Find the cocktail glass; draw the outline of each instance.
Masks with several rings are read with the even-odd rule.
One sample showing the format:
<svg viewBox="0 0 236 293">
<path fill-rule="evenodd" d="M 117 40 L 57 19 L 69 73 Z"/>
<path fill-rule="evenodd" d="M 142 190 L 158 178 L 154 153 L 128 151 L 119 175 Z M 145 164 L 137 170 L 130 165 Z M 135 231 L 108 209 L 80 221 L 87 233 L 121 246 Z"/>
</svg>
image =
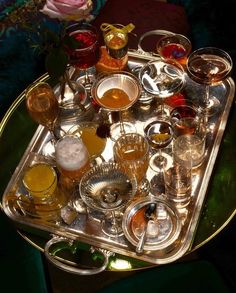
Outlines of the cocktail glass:
<svg viewBox="0 0 236 293">
<path fill-rule="evenodd" d="M 128 176 L 126 172 L 117 164 L 112 162 L 107 163 L 103 163 L 92 168 L 82 177 L 79 187 L 81 197 L 88 207 L 94 210 L 102 211 L 105 215 L 105 216 L 102 222 L 102 230 L 107 236 L 114 237 L 121 236 L 123 232 L 121 224 L 122 222 L 122 210 L 133 197 L 136 190 L 136 181 Z"/>
<path fill-rule="evenodd" d="M 91 92 L 92 96 L 95 100 L 101 107 L 107 111 L 112 112 L 112 111 L 119 112 L 119 132 L 114 131 L 116 138 L 121 135 L 128 132 L 135 132 L 134 124 L 123 120 L 123 112 L 131 107 L 138 99 L 140 95 L 141 91 L 141 85 L 138 78 L 132 74 L 128 72 L 122 71 L 118 71 L 113 73 L 100 75 L 98 79 L 94 83 Z"/>
<path fill-rule="evenodd" d="M 103 159 L 101 154 L 102 154 L 106 146 L 107 141 L 106 137 L 101 137 L 97 135 L 97 130 L 99 126 L 99 124 L 95 122 L 91 122 L 87 121 L 88 122 L 81 122 L 78 124 L 73 126 L 69 129 L 67 133 L 70 134 L 75 135 L 81 138 L 87 149 L 89 154 L 90 159 L 95 159 L 99 157 Z"/>
<path fill-rule="evenodd" d="M 161 37 L 157 43 L 157 51 L 160 55 L 162 57 L 165 59 L 173 59 L 180 63 L 182 66 L 186 66 L 187 58 L 190 53 L 192 49 L 191 41 L 185 36 L 181 34 L 176 34 L 172 35 L 168 35 Z"/>
<path fill-rule="evenodd" d="M 166 116 L 163 100 L 166 98 L 171 96 L 179 92 L 183 87 L 185 83 L 185 75 L 183 67 L 179 63 L 174 60 L 170 59 L 166 60 L 159 59 L 149 62 L 142 67 L 139 73 L 139 78 L 143 86 L 144 90 L 151 94 L 160 99 L 161 110 L 159 115 Z"/>
<path fill-rule="evenodd" d="M 156 117 L 153 117 L 148 120 L 144 126 L 144 133 L 150 146 L 151 146 L 155 153 L 151 156 L 149 163 L 150 166 L 152 170 L 156 172 L 160 172 L 162 171 L 169 166 L 172 162 L 172 156 L 166 152 L 163 152 L 162 149 L 168 146 L 171 142 L 173 138 L 173 130 L 169 120 L 161 120 Z"/>
<path fill-rule="evenodd" d="M 218 84 L 228 77 L 232 69 L 232 60 L 228 53 L 221 49 L 213 47 L 204 47 L 206 48 L 201 48 L 194 51 L 189 55 L 187 62 L 187 71 L 190 78 L 196 82 L 205 86 L 205 93 L 203 97 L 199 102 L 203 112 L 207 116 L 212 116 L 220 110 L 220 100 L 216 97 L 210 94 L 210 87 Z"/>
</svg>

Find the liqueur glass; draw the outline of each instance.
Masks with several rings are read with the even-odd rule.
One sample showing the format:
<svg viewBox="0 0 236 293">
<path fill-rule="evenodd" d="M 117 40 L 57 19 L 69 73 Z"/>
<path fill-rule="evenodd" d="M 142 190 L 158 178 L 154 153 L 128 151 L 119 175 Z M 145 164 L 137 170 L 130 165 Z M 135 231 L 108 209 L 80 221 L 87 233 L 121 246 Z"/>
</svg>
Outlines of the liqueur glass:
<svg viewBox="0 0 236 293">
<path fill-rule="evenodd" d="M 163 152 L 162 149 L 168 146 L 171 142 L 173 138 L 173 130 L 171 125 L 168 120 L 159 120 L 155 117 L 147 121 L 147 122 L 144 127 L 144 133 L 150 146 L 152 147 L 155 152 L 151 157 L 149 163 L 150 166 L 153 171 L 158 172 L 162 171 L 170 165 L 172 161 L 172 156 L 167 153 L 168 152 Z"/>
<path fill-rule="evenodd" d="M 190 78 L 197 83 L 205 85 L 205 93 L 202 100 L 200 100 L 200 106 L 203 112 L 208 116 L 212 116 L 220 110 L 220 100 L 216 97 L 210 94 L 210 87 L 218 84 L 228 77 L 232 69 L 232 60 L 228 53 L 221 49 L 214 47 L 204 47 L 206 48 L 201 48 L 194 51 L 189 55 L 187 62 L 187 71 Z"/>
<path fill-rule="evenodd" d="M 59 114 L 59 104 L 53 90 L 49 84 L 45 82 L 37 82 L 29 86 L 26 90 L 26 106 L 29 114 L 33 120 L 40 124 L 44 126 L 49 130 L 51 138 L 44 146 L 42 151 L 44 156 L 49 156 L 54 157 L 56 139 L 54 133 L 55 124 Z"/>
<path fill-rule="evenodd" d="M 122 225 L 122 210 L 133 197 L 136 190 L 136 181 L 129 177 L 119 165 L 113 162 L 103 163 L 92 168 L 82 177 L 79 187 L 80 191 L 80 195 L 82 199 L 88 207 L 94 210 L 100 211 L 104 213 L 104 218 L 101 224 L 102 230 L 107 236 L 114 237 L 120 236 L 123 234 Z"/>
<path fill-rule="evenodd" d="M 191 100 L 185 99 L 183 104 L 180 104 L 174 107 L 170 112 L 170 119 L 174 134 L 175 138 L 181 135 L 188 134 L 194 134 L 204 120 L 204 117 L 200 111 L 199 107 L 196 106 Z"/>
</svg>

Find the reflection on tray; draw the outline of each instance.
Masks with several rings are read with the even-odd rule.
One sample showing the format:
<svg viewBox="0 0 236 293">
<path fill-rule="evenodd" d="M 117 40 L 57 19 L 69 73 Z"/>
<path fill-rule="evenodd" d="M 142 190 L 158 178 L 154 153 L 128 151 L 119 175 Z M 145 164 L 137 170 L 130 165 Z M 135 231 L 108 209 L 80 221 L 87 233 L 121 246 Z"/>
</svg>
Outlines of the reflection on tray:
<svg viewBox="0 0 236 293">
<path fill-rule="evenodd" d="M 79 183 L 81 179 L 75 181 L 65 177 L 52 157 L 45 157 L 43 150 L 46 144 L 51 138 L 50 134 L 44 127 L 39 126 L 6 189 L 3 198 L 3 207 L 6 214 L 15 221 L 26 226 L 31 226 L 58 235 L 79 241 L 123 255 L 156 264 L 172 262 L 185 254 L 191 245 L 200 215 L 207 187 L 215 161 L 232 102 L 232 93 L 233 83 L 231 79 L 227 79 L 211 90 L 221 99 L 221 111 L 214 116 L 207 118 L 207 131 L 205 145 L 205 154 L 200 165 L 192 169 L 190 201 L 182 203 L 171 199 L 167 194 L 163 193 L 163 182 L 165 178 L 148 166 L 144 177 L 150 184 L 150 190 L 141 179 L 136 187 L 136 193 L 125 204 L 121 209 L 105 212 L 87 203 L 81 195 Z M 110 111 L 94 109 L 87 95 L 84 104 L 87 110 L 83 115 L 66 119 L 62 117 L 61 124 L 56 133 L 57 138 L 64 136 L 65 132 L 69 133 L 81 138 L 88 147 L 88 154 L 91 158 L 89 166 L 95 168 L 100 165 L 114 160 L 113 148 L 117 138 L 117 132 L 112 132 L 116 126 L 120 127 L 120 117 Z M 142 88 L 140 97 L 135 104 L 122 112 L 122 123 L 131 122 L 136 133 L 145 137 L 145 124 L 155 115 L 163 114 L 163 105 L 165 114 L 169 120 L 171 111 L 181 102 L 189 100 L 197 104 L 202 88 L 185 75 L 185 86 L 181 92 L 166 99 L 164 106 L 158 98 L 154 98 Z M 164 124 L 158 124 L 152 132 L 154 147 L 149 144 L 150 156 L 161 151 L 163 155 L 173 156 L 173 146 L 176 139 L 174 131 L 172 140 L 168 140 L 168 144 L 163 143 L 170 134 Z M 48 171 L 49 165 L 54 176 L 50 185 L 46 187 L 47 193 L 43 196 L 30 189 L 32 182 L 28 182 L 26 176 L 37 163 L 41 170 L 41 179 L 37 179 L 37 189 L 43 181 L 43 177 Z M 129 51 L 129 71 L 138 76 L 140 68 L 149 61 L 157 60 L 156 56 L 141 54 L 135 51 Z M 110 125 L 111 136 L 93 141 L 98 126 L 105 119 L 106 124 Z M 122 234 L 115 228 L 113 235 L 104 233 L 102 223 L 104 219 L 112 224 L 114 229 L 114 221 L 122 221 Z M 154 222 L 150 225 L 144 215 L 145 207 L 151 202 L 156 202 Z M 145 229 L 147 229 L 146 241 L 143 254 L 136 254 L 136 247 Z M 121 165 L 128 175 L 137 172 L 139 164 L 132 164 L 132 169 L 127 169 L 124 158 Z M 106 201 L 113 200 L 114 190 L 109 190 L 109 196 L 105 195 Z M 82 78 L 72 71 L 71 75 L 78 81 Z M 55 87 L 55 93 L 59 95 L 58 87 Z M 127 140 L 126 146 L 131 142 Z M 131 144 L 129 150 L 133 150 Z M 152 231 L 158 231 L 157 235 Z"/>
</svg>

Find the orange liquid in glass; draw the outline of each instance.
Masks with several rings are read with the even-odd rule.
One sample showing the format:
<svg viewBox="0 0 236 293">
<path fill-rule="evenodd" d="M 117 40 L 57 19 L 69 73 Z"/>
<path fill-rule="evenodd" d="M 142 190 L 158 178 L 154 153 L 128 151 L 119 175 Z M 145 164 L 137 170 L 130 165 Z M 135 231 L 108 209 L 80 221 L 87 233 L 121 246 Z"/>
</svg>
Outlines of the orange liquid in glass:
<svg viewBox="0 0 236 293">
<path fill-rule="evenodd" d="M 113 109 L 119 109 L 124 107 L 130 104 L 131 100 L 130 100 L 128 95 L 121 89 L 117 88 L 114 88 L 107 90 L 100 99 L 100 103 L 106 107 Z"/>
</svg>

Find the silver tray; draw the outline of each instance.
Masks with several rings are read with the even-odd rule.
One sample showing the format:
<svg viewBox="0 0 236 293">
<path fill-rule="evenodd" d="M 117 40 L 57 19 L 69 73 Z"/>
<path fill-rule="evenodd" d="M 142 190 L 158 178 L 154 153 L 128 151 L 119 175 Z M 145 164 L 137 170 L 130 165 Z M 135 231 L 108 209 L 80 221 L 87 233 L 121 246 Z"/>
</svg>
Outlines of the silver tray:
<svg viewBox="0 0 236 293">
<path fill-rule="evenodd" d="M 200 216 L 209 181 L 212 173 L 227 121 L 230 110 L 234 97 L 235 86 L 232 78 L 227 78 L 225 81 L 211 89 L 219 97 L 222 106 L 222 110 L 214 116 L 209 118 L 208 122 L 211 126 L 211 130 L 207 137 L 206 148 L 206 157 L 202 165 L 194 171 L 192 182 L 192 188 L 191 203 L 185 208 L 177 210 L 178 218 L 181 224 L 181 230 L 176 240 L 166 247 L 154 250 L 146 251 L 140 255 L 136 254 L 135 250 L 135 246 L 130 243 L 125 236 L 113 237 L 108 237 L 102 232 L 100 222 L 101 219 L 99 213 L 93 217 L 88 217 L 85 211 L 78 212 L 72 222 L 65 221 L 65 213 L 70 213 L 70 209 L 65 206 L 61 212 L 63 215 L 59 221 L 47 221 L 41 218 L 30 216 L 21 209 L 15 207 L 11 200 L 11 195 L 15 195 L 20 183 L 19 184 L 23 169 L 30 164 L 31 153 L 35 153 L 40 154 L 43 146 L 50 136 L 46 129 L 41 126 L 38 127 L 12 177 L 3 195 L 3 209 L 6 215 L 27 231 L 29 227 L 34 228 L 51 233 L 53 237 L 45 247 L 46 256 L 56 264 L 60 266 L 49 253 L 49 248 L 53 243 L 63 240 L 84 242 L 103 251 L 107 252 L 108 257 L 112 254 L 119 254 L 137 259 L 158 265 L 172 262 L 183 256 L 191 247 Z M 149 61 L 159 57 L 159 56 L 139 50 L 137 51 L 129 50 L 129 56 L 128 67 L 134 74 L 143 65 Z M 134 120 L 139 133 L 139 128 L 146 119 L 153 107 L 147 104 L 141 99 L 128 111 Z M 188 79 L 186 74 L 186 82 L 185 91 L 188 97 L 196 102 L 203 90 L 200 86 Z M 109 138 L 103 156 L 107 162 L 111 159 L 110 155 L 113 142 Z M 98 273 L 106 268 L 107 262 L 101 268 L 92 273 Z M 78 273 L 85 274 L 91 273 L 79 270 Z M 70 269 L 66 266 L 65 270 L 74 272 L 74 269 Z"/>
</svg>

